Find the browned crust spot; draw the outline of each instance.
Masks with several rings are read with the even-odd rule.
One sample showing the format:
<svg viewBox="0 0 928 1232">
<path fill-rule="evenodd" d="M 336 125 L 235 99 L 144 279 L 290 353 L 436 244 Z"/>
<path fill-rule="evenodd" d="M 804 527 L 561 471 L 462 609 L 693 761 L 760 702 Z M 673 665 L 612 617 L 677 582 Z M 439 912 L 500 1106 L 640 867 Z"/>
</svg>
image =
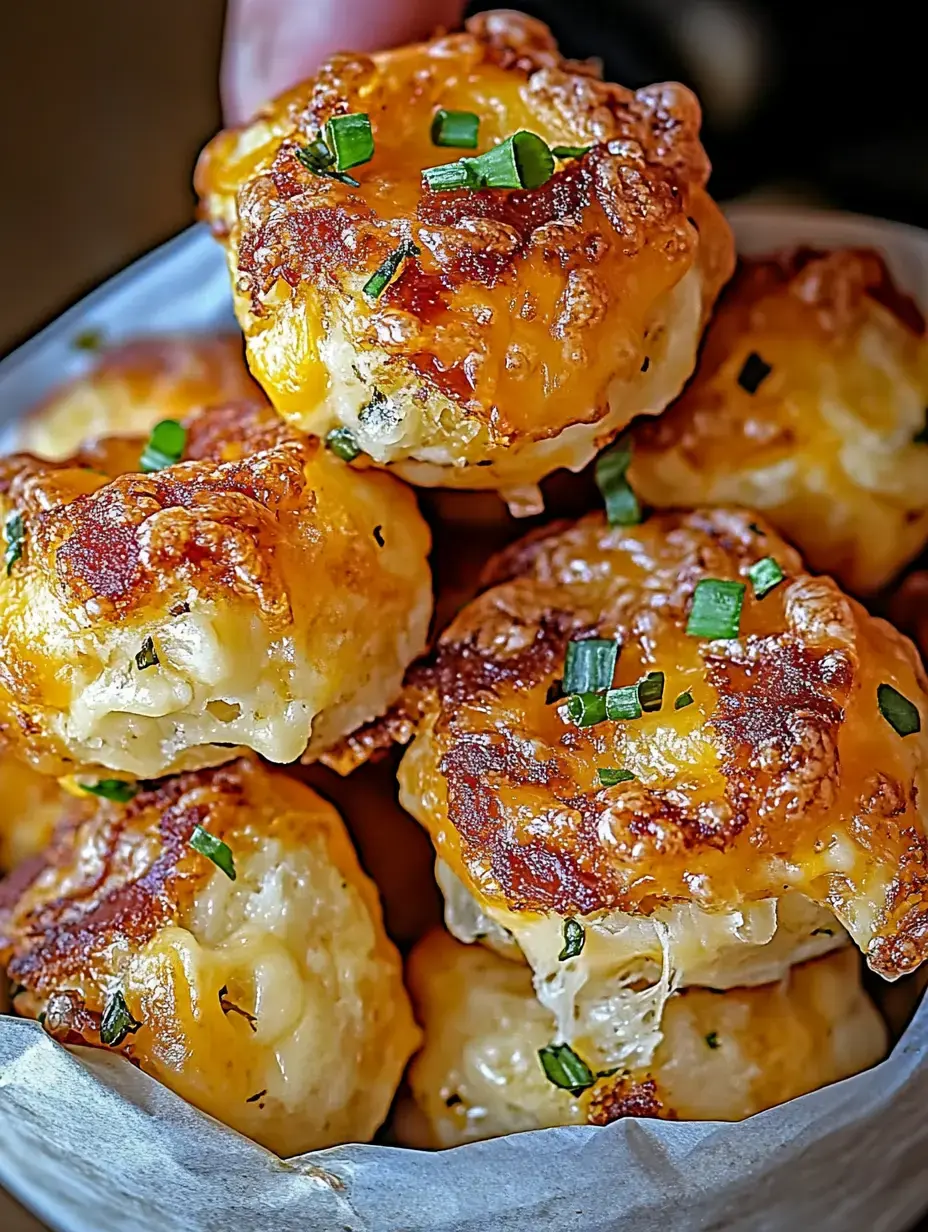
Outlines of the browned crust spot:
<svg viewBox="0 0 928 1232">
<path fill-rule="evenodd" d="M 588 1108 L 587 1119 L 589 1124 L 603 1126 L 626 1117 L 641 1118 L 677 1119 L 676 1113 L 662 1103 L 657 1085 L 652 1077 L 639 1082 L 625 1073 L 613 1079 L 602 1080 L 596 1084 L 592 1091 Z"/>
</svg>

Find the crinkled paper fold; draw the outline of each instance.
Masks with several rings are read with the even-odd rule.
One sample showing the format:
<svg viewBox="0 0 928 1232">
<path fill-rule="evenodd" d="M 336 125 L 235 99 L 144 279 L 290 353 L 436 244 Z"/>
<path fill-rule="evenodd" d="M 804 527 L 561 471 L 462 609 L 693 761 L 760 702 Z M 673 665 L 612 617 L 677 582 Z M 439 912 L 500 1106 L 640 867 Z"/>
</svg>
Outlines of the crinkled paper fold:
<svg viewBox="0 0 928 1232">
<path fill-rule="evenodd" d="M 265 1232 L 698 1232 L 807 1232 L 903 1232 L 928 1203 L 928 1008 L 924 1003 L 886 1062 L 863 1074 L 737 1124 L 687 1123 L 627 1119 L 604 1128 L 576 1127 L 540 1131 L 429 1154 L 382 1146 L 345 1146 L 282 1161 L 190 1107 L 122 1059 L 96 1050 L 61 1048 L 33 1022 L 0 1017 L 0 1183 L 60 1232 Z M 110 343 L 146 332 L 204 330 L 233 324 L 222 252 L 203 230 L 195 227 L 113 279 L 0 364 L 0 444 L 10 446 L 15 419 L 57 383 L 93 361 L 72 345 L 78 332 L 98 328 Z M 796 243 L 870 245 L 884 249 L 897 280 L 924 305 L 928 304 L 928 235 L 905 227 L 852 217 L 744 206 L 732 211 L 741 250 L 754 253 Z"/>
</svg>

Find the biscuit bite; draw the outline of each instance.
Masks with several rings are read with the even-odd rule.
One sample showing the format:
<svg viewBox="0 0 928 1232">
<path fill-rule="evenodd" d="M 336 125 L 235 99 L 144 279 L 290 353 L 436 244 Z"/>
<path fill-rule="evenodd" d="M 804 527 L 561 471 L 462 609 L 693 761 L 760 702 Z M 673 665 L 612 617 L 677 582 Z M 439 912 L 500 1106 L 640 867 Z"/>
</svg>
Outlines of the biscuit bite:
<svg viewBox="0 0 928 1232">
<path fill-rule="evenodd" d="M 373 55 L 337 55 L 308 80 L 263 108 L 249 125 L 219 134 L 202 154 L 196 178 L 204 213 L 227 248 L 238 317 L 245 333 L 250 367 L 281 414 L 307 433 L 347 432 L 353 447 L 417 485 L 500 489 L 516 507 L 535 504 L 534 484 L 557 467 L 580 468 L 636 414 L 659 412 L 679 391 L 692 370 L 703 325 L 734 260 L 730 230 L 704 189 L 710 168 L 699 140 L 700 109 L 691 92 L 669 83 L 632 91 L 599 80 L 594 65 L 563 60 L 547 28 L 522 14 L 495 11 L 470 18 L 464 32 Z M 333 163 L 341 132 L 368 122 L 370 137 L 351 136 L 351 153 Z"/>
<path fill-rule="evenodd" d="M 738 503 L 761 511 L 801 550 L 811 569 L 832 574 L 853 593 L 869 594 L 883 587 L 928 541 L 928 350 L 924 319 L 914 303 L 895 287 L 881 255 L 867 250 L 840 250 L 826 254 L 806 251 L 742 262 L 709 327 L 696 374 L 679 400 L 657 421 L 640 424 L 629 476 L 641 498 L 658 507 Z"/>
<path fill-rule="evenodd" d="M 590 1039 L 609 1065 L 648 1064 L 661 1038 L 662 1011 L 674 988 L 698 984 L 720 989 L 776 981 L 793 965 L 843 945 L 849 932 L 874 971 L 890 980 L 914 970 L 928 954 L 928 846 L 925 831 L 928 790 L 928 682 L 912 643 L 843 594 L 830 579 L 810 576 L 795 551 L 746 511 L 656 514 L 640 525 L 610 527 L 600 514 L 541 532 L 503 552 L 487 570 L 488 588 L 451 622 L 431 659 L 411 673 L 403 702 L 383 728 L 411 741 L 400 768 L 401 802 L 429 831 L 439 857 L 472 905 L 451 892 L 446 919 L 465 940 L 486 933 L 503 948 L 514 941 L 533 968 L 537 996 L 555 1016 L 560 1040 Z M 583 943 L 574 962 L 564 963 L 562 953 Z"/>
<path fill-rule="evenodd" d="M 49 841 L 60 816 L 62 801 L 62 791 L 57 780 L 41 774 L 15 756 L 3 752 L 0 756 L 0 798 L 2 805 L 0 812 L 0 876 L 11 871 L 24 861 L 40 853 Z"/>
<path fill-rule="evenodd" d="M 649 1065 L 611 1072 L 591 1039 L 578 1040 L 574 1051 L 556 1043 L 554 1018 L 535 998 L 528 969 L 477 946 L 463 946 L 437 929 L 416 946 L 407 965 L 407 979 L 425 1039 L 408 1072 L 412 1099 L 401 1104 L 397 1120 L 399 1137 L 406 1145 L 439 1148 L 515 1132 L 569 1124 L 607 1124 L 622 1117 L 735 1121 L 866 1069 L 886 1055 L 887 1031 L 879 1014 L 860 984 L 859 957 L 849 947 L 795 967 L 778 983 L 721 992 L 688 987 L 669 998 L 664 1012 L 663 1037 Z"/>
<path fill-rule="evenodd" d="M 0 954 L 14 991 L 14 1013 L 44 1017 L 45 1030 L 63 1042 L 114 1048 L 191 1103 L 283 1156 L 342 1142 L 369 1140 L 385 1116 L 409 1056 L 420 1039 L 403 985 L 400 958 L 384 931 L 376 888 L 361 870 L 339 815 L 311 789 L 252 759 L 146 786 L 128 800 L 70 799 L 46 863 L 0 912 Z"/>
<path fill-rule="evenodd" d="M 236 335 L 185 334 L 146 337 L 103 349 L 90 371 L 58 387 L 20 422 L 16 437 L 17 448 L 49 458 L 65 459 L 90 439 L 117 433 L 147 433 L 162 419 L 182 419 L 199 408 L 243 400 L 263 401 L 262 392 L 249 373 L 244 359 L 242 339 Z"/>
<path fill-rule="evenodd" d="M 296 435 L 264 404 L 241 404 L 202 412 L 169 432 L 173 457 L 161 452 L 160 438 L 106 438 L 66 462 L 52 463 L 21 454 L 0 461 L 0 518 L 5 523 L 8 572 L 0 573 L 2 672 L 0 679 L 0 734 L 8 746 L 45 773 L 149 778 L 228 760 L 247 748 L 279 763 L 314 756 L 343 733 L 384 710 L 397 694 L 406 666 L 424 647 L 431 608 L 428 531 L 410 491 L 388 475 L 351 468 L 315 440 Z"/>
</svg>

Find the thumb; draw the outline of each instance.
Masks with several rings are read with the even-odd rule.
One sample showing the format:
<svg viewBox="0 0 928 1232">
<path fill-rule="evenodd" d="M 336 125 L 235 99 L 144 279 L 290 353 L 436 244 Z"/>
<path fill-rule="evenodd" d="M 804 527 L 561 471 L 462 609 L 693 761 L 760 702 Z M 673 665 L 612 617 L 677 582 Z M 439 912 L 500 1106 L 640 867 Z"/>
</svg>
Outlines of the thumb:
<svg viewBox="0 0 928 1232">
<path fill-rule="evenodd" d="M 312 74 L 326 57 L 336 51 L 371 51 L 430 36 L 437 27 L 454 28 L 461 20 L 465 0 L 228 0 L 221 78 L 222 100 L 227 123 L 240 123 L 250 118 L 261 103 Z"/>
</svg>

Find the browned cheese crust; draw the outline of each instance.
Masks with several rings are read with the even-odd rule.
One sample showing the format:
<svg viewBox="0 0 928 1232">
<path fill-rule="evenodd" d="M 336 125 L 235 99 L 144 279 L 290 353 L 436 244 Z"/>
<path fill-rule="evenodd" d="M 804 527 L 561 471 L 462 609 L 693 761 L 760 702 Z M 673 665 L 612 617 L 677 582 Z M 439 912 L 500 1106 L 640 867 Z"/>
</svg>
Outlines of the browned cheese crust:
<svg viewBox="0 0 928 1232">
<path fill-rule="evenodd" d="M 685 87 L 668 83 L 634 91 L 599 80 L 594 65 L 563 60 L 546 26 L 517 13 L 478 14 L 461 33 L 384 53 L 334 56 L 315 76 L 264 107 L 247 127 L 221 133 L 202 154 L 197 179 L 205 214 L 228 248 L 237 306 L 253 371 L 281 413 L 319 435 L 339 424 L 351 427 L 364 451 L 417 483 L 506 488 L 533 483 L 558 465 L 580 466 L 636 412 L 660 410 L 692 370 L 700 328 L 734 261 L 730 232 L 704 188 L 710 168 L 699 140 L 699 104 Z M 550 181 L 533 190 L 430 191 L 420 171 L 470 152 L 433 146 L 429 132 L 437 107 L 469 110 L 480 116 L 480 151 L 524 128 L 555 145 L 590 146 L 584 157 L 562 159 Z M 376 146 L 373 159 L 355 170 L 357 188 L 311 173 L 297 155 L 331 117 L 354 112 L 369 113 Z M 362 285 L 401 242 L 410 240 L 420 249 L 376 302 L 363 295 Z M 555 441 L 571 425 L 590 430 Z"/>
</svg>

